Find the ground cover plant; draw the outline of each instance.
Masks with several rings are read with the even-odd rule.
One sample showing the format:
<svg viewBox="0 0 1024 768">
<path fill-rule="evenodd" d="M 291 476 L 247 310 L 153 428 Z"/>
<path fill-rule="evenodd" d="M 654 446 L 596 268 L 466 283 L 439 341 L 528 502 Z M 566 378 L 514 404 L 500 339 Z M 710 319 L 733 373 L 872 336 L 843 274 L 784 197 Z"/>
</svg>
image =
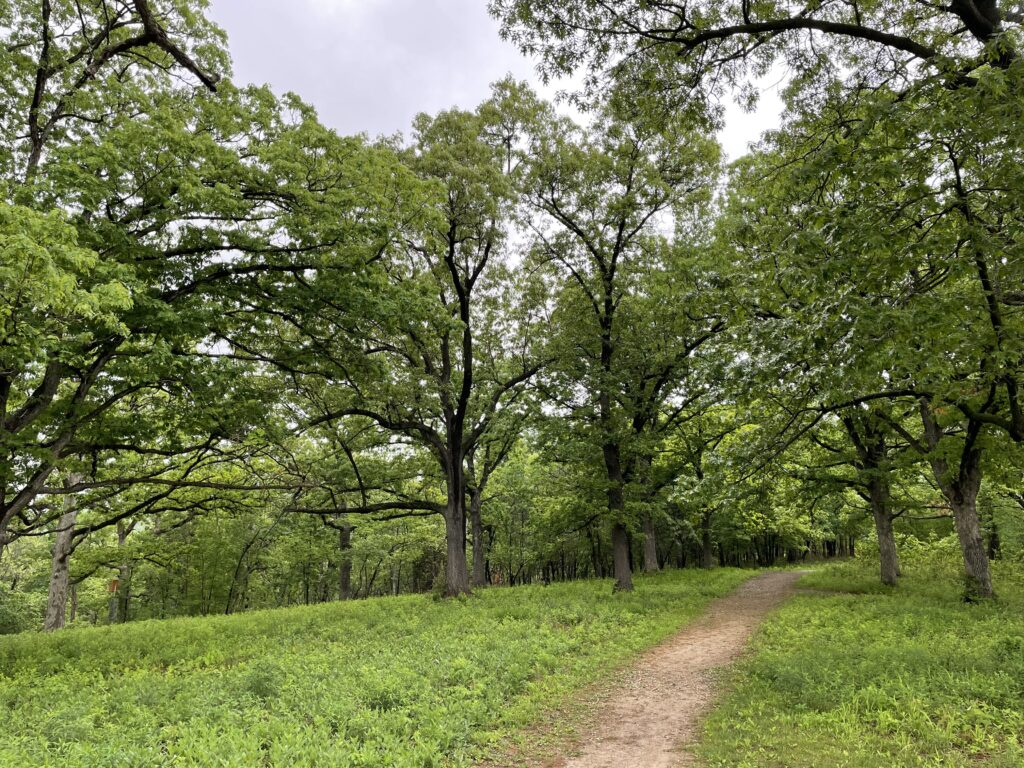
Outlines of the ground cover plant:
<svg viewBox="0 0 1024 768">
<path fill-rule="evenodd" d="M 639 579 L 635 593 L 611 595 L 607 580 L 484 591 L 468 600 L 438 601 L 422 595 L 345 602 L 211 618 L 150 621 L 47 635 L 25 634 L 0 639 L 0 703 L 6 724 L 0 739 L 0 766 L 315 766 L 418 766 L 465 765 L 508 729 L 523 725 L 602 672 L 666 636 L 699 613 L 708 600 L 732 590 L 751 573 L 724 568 L 713 572 L 677 571 Z"/>
<path fill-rule="evenodd" d="M 860 561 L 828 566 L 802 579 L 801 586 L 816 590 L 796 596 L 760 631 L 751 656 L 730 677 L 734 687 L 707 723 L 702 753 L 705 766 L 761 768 L 815 766 L 862 768 L 881 766 L 1018 766 L 1024 764 L 1024 584 L 1019 564 L 995 563 L 994 574 L 999 601 L 978 605 L 956 599 L 956 562 L 930 556 L 923 562 L 904 556 L 915 566 L 896 589 L 878 584 L 873 565 Z"/>
</svg>

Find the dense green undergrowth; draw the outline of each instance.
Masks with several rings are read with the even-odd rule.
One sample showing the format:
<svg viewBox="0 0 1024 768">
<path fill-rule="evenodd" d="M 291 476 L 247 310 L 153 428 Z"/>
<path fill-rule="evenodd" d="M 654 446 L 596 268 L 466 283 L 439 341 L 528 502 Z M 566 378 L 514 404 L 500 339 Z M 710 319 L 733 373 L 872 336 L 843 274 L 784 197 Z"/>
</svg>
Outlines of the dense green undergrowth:
<svg viewBox="0 0 1024 768">
<path fill-rule="evenodd" d="M 909 563 L 906 576 L 895 590 L 882 587 L 872 563 L 853 562 L 825 567 L 801 580 L 801 588 L 837 591 L 833 594 L 802 594 L 792 599 L 763 627 L 754 643 L 754 653 L 733 672 L 731 692 L 708 721 L 701 754 L 707 767 L 760 768 L 879 768 L 883 766 L 984 766 L 1019 768 L 1024 760 L 1024 570 L 996 562 L 994 574 L 999 600 L 987 605 L 964 604 L 954 564 L 926 557 Z"/>
<path fill-rule="evenodd" d="M 661 639 L 698 614 L 708 601 L 731 590 L 751 573 L 734 570 L 672 572 L 638 579 L 636 593 L 612 595 L 607 580 L 485 591 L 468 599 L 439 602 L 424 596 L 389 598 L 208 618 L 142 622 L 120 626 L 0 637 L 0 766 L 258 766 L 463 766 L 511 730 L 526 724 L 607 669 Z"/>
</svg>

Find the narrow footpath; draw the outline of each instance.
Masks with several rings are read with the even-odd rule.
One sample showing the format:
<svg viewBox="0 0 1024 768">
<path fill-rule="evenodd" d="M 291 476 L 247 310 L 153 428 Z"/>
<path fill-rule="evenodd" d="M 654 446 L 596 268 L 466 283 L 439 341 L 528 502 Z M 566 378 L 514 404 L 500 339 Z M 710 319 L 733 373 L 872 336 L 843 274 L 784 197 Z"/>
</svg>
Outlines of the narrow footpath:
<svg viewBox="0 0 1024 768">
<path fill-rule="evenodd" d="M 595 719 L 584 726 L 574 749 L 567 749 L 568 756 L 544 764 L 550 768 L 678 768 L 696 764 L 690 749 L 697 741 L 702 721 L 714 706 L 719 692 L 719 670 L 734 661 L 743 651 L 751 635 L 768 614 L 794 592 L 795 583 L 802 574 L 797 572 L 771 572 L 754 577 L 729 595 L 712 602 L 704 615 L 672 637 L 643 654 L 624 676 L 622 684 L 602 695 Z"/>
</svg>

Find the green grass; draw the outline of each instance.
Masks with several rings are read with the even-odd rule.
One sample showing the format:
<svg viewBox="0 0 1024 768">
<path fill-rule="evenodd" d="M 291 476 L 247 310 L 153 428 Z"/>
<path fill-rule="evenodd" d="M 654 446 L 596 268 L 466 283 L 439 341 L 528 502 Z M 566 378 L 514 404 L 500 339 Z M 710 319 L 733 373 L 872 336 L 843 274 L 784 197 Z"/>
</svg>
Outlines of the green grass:
<svg viewBox="0 0 1024 768">
<path fill-rule="evenodd" d="M 967 605 L 958 598 L 962 591 L 953 568 L 923 561 L 895 590 L 882 587 L 871 564 L 851 563 L 823 568 L 801 580 L 800 587 L 839 591 L 833 595 L 800 595 L 791 600 L 762 628 L 755 640 L 753 654 L 730 674 L 731 691 L 708 720 L 700 754 L 706 766 L 744 768 L 867 768 L 915 766 L 983 766 L 1018 768 L 1024 764 L 1024 584 L 1020 568 L 998 567 L 995 580 L 999 601 L 988 605 Z"/>
<path fill-rule="evenodd" d="M 749 571 L 671 572 L 638 580 L 635 594 L 613 596 L 608 581 L 486 590 L 469 599 L 438 602 L 427 596 L 406 596 L 221 617 L 139 622 L 122 626 L 0 637 L 0 766 L 89 766 L 333 766 L 463 766 L 606 671 L 660 640 L 700 613 L 708 601 L 731 590 L 750 575 Z"/>
</svg>

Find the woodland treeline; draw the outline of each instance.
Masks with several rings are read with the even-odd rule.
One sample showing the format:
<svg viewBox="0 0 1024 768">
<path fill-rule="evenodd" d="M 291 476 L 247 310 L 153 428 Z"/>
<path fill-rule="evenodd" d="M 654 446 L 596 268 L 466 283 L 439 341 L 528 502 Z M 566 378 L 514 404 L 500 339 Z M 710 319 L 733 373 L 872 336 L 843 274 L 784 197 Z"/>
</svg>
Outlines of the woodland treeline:
<svg viewBox="0 0 1024 768">
<path fill-rule="evenodd" d="M 0 10 L 0 630 L 210 613 L 431 589 L 452 597 L 488 585 L 613 576 L 616 590 L 632 589 L 632 573 L 668 567 L 757 566 L 824 556 L 874 555 L 883 583 L 896 584 L 904 538 L 956 541 L 969 600 L 994 596 L 989 560 L 1023 553 L 1024 139 L 1020 3 L 708 2 L 493 0 L 505 34 L 542 62 L 543 75 L 589 72 L 576 122 L 515 80 L 500 81 L 481 105 L 419 116 L 404 137 L 338 136 L 299 97 L 232 82 L 225 38 L 197 0 L 14 0 Z M 729 166 L 715 139 L 724 98 L 754 99 L 757 79 L 782 72 L 786 83 L 783 125 Z"/>
</svg>

